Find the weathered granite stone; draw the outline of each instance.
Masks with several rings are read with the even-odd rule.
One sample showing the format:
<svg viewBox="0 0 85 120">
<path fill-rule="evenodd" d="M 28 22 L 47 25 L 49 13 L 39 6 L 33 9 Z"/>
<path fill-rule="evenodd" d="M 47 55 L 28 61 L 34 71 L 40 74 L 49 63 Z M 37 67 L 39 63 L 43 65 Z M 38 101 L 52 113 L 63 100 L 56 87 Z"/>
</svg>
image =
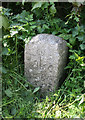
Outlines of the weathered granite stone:
<svg viewBox="0 0 85 120">
<path fill-rule="evenodd" d="M 40 87 L 42 92 L 48 93 L 49 91 L 52 92 L 56 89 L 54 88 L 58 88 L 58 87 L 61 77 L 63 77 L 64 73 L 64 68 L 66 64 L 67 58 L 68 49 L 66 43 L 66 41 L 61 38 L 57 37 L 57 36 L 46 34 L 39 34 L 34 37 L 33 37 L 29 43 L 25 45 L 25 54 L 24 52 L 25 60 L 24 59 L 25 67 L 25 75 L 30 83 L 34 85 L 36 87 Z"/>
</svg>

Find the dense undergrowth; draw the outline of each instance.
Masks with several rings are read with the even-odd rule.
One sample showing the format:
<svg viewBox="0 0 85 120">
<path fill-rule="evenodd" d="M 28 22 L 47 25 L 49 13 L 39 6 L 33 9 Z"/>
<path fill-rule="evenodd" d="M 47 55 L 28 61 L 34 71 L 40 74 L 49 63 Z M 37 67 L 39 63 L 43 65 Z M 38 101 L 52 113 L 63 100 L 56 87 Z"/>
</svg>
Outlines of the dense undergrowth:
<svg viewBox="0 0 85 120">
<path fill-rule="evenodd" d="M 85 18 L 84 14 L 85 10 L 85 6 L 82 7 L 80 12 L 79 10 L 75 11 L 76 10 L 71 8 L 73 8 L 72 4 L 67 3 L 67 7 L 61 3 L 52 3 L 48 2 L 44 3 L 39 2 L 41 3 L 26 3 L 23 5 L 20 3 L 9 3 L 9 4 L 8 8 L 5 8 L 1 9 L 1 13 L 0 17 L 2 17 L 2 23 L 3 27 L 2 28 L 3 32 L 2 37 L 3 37 L 2 46 L 2 64 L 3 62 L 2 71 L 3 86 L 2 90 L 3 92 L 2 107 L 2 118 L 84 118 L 85 112 L 85 95 L 84 90 L 85 90 L 84 86 L 85 76 L 85 25 Z M 61 37 L 67 41 L 67 46 L 69 47 L 68 62 L 68 63 L 65 69 L 66 69 L 66 78 L 62 85 L 61 85 L 59 89 L 44 98 L 43 99 L 39 92 L 39 88 L 35 88 L 28 82 L 24 76 L 24 47 L 25 43 L 29 42 L 32 37 L 40 33 L 44 33 L 53 34 L 58 36 Z M 61 11 L 62 7 L 65 8 L 63 12 L 65 13 L 63 16 L 61 12 L 59 12 L 59 10 Z M 20 8 L 17 13 L 15 7 L 19 6 Z"/>
</svg>

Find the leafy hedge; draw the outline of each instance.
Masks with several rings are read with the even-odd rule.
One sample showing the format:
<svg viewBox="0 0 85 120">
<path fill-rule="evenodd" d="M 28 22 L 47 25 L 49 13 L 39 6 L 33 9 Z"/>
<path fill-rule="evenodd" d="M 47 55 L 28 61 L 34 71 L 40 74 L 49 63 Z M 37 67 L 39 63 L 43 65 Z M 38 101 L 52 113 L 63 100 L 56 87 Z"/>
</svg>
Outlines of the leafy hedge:
<svg viewBox="0 0 85 120">
<path fill-rule="evenodd" d="M 79 5 L 79 9 L 75 10 L 75 7 L 70 3 L 66 3 L 67 5 L 60 3 L 46 2 L 39 2 L 37 3 L 26 3 L 23 5 L 20 3 L 9 3 L 8 6 L 10 8 L 2 8 L 0 11 L 1 11 L 0 16 L 2 19 L 2 26 L 3 33 L 2 38 L 3 36 L 2 47 L 3 45 L 2 53 L 3 63 L 2 70 L 3 86 L 2 91 L 3 89 L 3 103 L 2 105 L 3 109 L 2 113 L 2 118 L 84 118 L 85 103 L 84 94 L 85 67 L 85 34 L 84 36 L 85 28 L 85 20 L 84 14 L 85 10 L 85 6 L 81 7 Z M 68 63 L 66 67 L 67 74 L 66 78 L 61 87 L 49 96 L 45 96 L 47 97 L 43 99 L 39 92 L 39 88 L 35 88 L 28 82 L 24 76 L 24 47 L 25 43 L 29 42 L 32 37 L 40 33 L 46 33 L 55 35 L 61 37 L 67 41 L 67 45 L 69 48 L 69 56 Z M 64 9 L 65 14 L 62 16 L 58 14 L 62 13 L 57 10 L 62 10 L 63 7 Z M 16 6 L 20 6 L 18 13 L 15 8 Z M 69 13 L 67 10 L 69 7 Z"/>
</svg>

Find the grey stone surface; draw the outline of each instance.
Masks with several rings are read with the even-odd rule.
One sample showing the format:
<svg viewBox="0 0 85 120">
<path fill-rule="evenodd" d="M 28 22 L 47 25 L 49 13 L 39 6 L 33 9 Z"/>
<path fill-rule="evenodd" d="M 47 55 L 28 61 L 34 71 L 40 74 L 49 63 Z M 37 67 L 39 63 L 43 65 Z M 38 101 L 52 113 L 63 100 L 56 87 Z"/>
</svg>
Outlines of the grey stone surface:
<svg viewBox="0 0 85 120">
<path fill-rule="evenodd" d="M 39 87 L 41 88 L 41 92 L 49 93 L 49 91 L 52 92 L 58 87 L 61 77 L 63 77 L 65 70 L 64 72 L 64 68 L 66 65 L 68 51 L 68 47 L 66 45 L 66 41 L 61 38 L 58 37 L 50 34 L 39 34 L 34 37 L 33 37 L 29 43 L 25 45 L 25 50 L 24 54 L 25 58 L 24 57 L 25 71 L 25 75 L 28 81 L 36 87 L 40 86 Z"/>
</svg>

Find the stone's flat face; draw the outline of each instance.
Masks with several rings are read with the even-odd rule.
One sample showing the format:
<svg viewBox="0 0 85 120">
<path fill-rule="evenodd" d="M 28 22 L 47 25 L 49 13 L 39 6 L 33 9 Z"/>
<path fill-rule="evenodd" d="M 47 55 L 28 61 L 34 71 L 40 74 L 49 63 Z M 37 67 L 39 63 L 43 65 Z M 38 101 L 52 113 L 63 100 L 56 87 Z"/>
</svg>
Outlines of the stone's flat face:
<svg viewBox="0 0 85 120">
<path fill-rule="evenodd" d="M 49 91 L 52 92 L 56 89 L 54 88 L 58 88 L 59 81 L 60 79 L 64 74 L 64 67 L 66 66 L 67 58 L 68 49 L 66 45 L 66 41 L 61 38 L 58 37 L 53 35 L 45 34 L 39 34 L 32 38 L 32 39 L 29 43 L 25 45 L 25 50 L 24 54 L 25 58 L 24 60 L 25 68 L 25 75 L 28 81 L 36 87 L 40 86 L 42 92 L 49 93 Z"/>
</svg>

